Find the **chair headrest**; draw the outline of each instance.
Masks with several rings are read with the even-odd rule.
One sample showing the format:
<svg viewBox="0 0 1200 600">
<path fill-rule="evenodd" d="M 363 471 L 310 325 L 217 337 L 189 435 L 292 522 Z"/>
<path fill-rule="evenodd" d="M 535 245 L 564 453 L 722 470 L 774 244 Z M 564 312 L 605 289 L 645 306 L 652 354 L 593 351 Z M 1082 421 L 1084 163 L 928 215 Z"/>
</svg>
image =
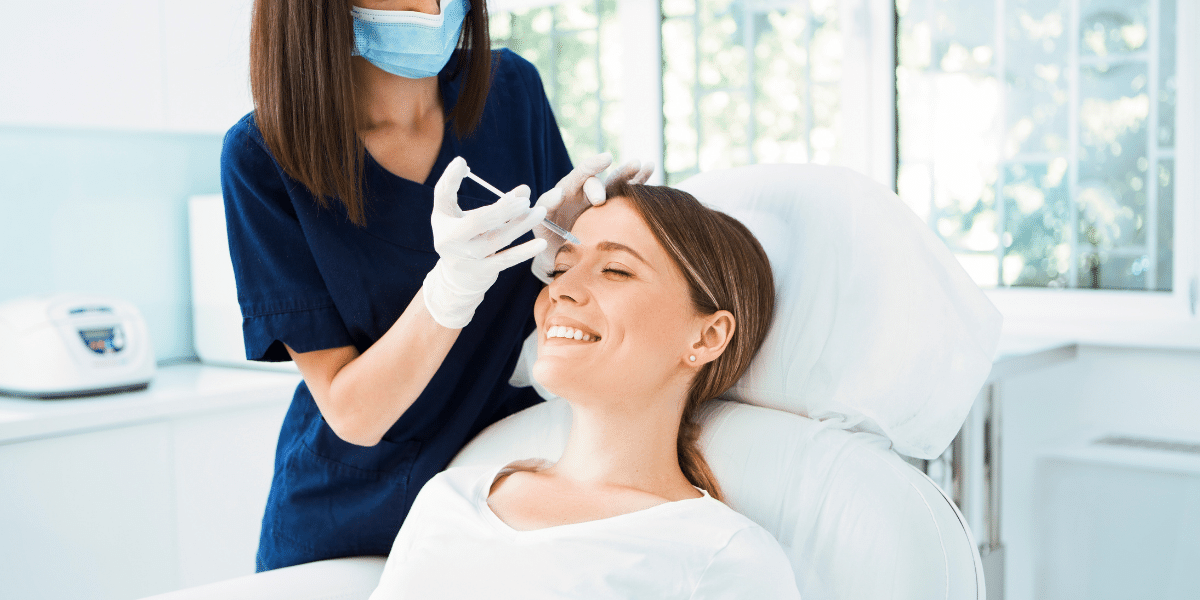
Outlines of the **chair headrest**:
<svg viewBox="0 0 1200 600">
<path fill-rule="evenodd" d="M 1003 318 L 938 237 L 891 191 L 850 169 L 816 165 L 756 165 L 695 175 L 677 186 L 712 207 L 739 219 L 756 235 L 772 262 L 777 291 L 775 320 L 760 352 L 745 375 L 724 397 L 797 414 L 846 429 L 876 432 L 891 440 L 895 451 L 921 459 L 939 456 L 960 428 L 991 367 Z"/>
<path fill-rule="evenodd" d="M 940 600 L 983 597 L 982 569 L 974 541 L 961 515 L 934 483 L 887 448 L 887 440 L 871 433 L 853 433 L 802 417 L 741 403 L 718 400 L 706 403 L 698 417 L 701 428 L 699 444 L 724 493 L 727 505 L 760 524 L 780 542 L 791 562 L 802 597 L 808 600 Z M 497 465 L 532 457 L 557 461 L 566 445 L 573 413 L 565 400 L 557 399 L 536 405 L 503 419 L 484 430 L 455 457 L 450 466 Z"/>
</svg>

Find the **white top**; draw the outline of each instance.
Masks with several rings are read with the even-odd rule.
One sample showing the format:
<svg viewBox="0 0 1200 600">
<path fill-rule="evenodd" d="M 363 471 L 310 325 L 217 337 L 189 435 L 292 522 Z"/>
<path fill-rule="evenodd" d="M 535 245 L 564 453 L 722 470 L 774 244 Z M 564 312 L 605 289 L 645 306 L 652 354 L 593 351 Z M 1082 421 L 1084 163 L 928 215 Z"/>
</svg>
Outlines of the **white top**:
<svg viewBox="0 0 1200 600">
<path fill-rule="evenodd" d="M 673 502 L 614 517 L 528 531 L 513 530 L 492 512 L 486 501 L 493 482 L 504 467 L 454 467 L 434 477 L 423 487 L 398 535 L 371 600 L 446 598 L 528 599 L 557 598 L 611 598 L 700 599 L 704 598 L 799 599 L 793 569 L 778 542 L 763 528 L 709 496 Z"/>
</svg>

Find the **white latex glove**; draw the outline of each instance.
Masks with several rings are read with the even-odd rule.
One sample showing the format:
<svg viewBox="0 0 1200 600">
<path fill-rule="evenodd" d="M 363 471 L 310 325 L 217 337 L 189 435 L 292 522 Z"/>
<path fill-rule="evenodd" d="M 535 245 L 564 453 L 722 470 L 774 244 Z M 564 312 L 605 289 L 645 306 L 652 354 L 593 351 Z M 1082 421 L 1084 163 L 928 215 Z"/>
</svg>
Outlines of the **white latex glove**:
<svg viewBox="0 0 1200 600">
<path fill-rule="evenodd" d="M 463 178 L 469 170 L 465 160 L 458 156 L 449 164 L 434 188 L 434 207 L 431 218 L 435 249 L 441 257 L 423 281 L 423 296 L 427 309 L 437 322 L 447 328 L 458 329 L 468 325 L 485 293 L 496 281 L 501 271 L 531 258 L 545 248 L 545 241 L 538 239 L 498 252 L 526 233 L 545 217 L 545 208 L 529 208 L 529 186 L 522 185 L 507 193 L 493 204 L 464 212 L 458 206 L 458 191 Z"/>
<path fill-rule="evenodd" d="M 605 186 L 609 182 L 623 179 L 635 184 L 645 183 L 653 173 L 655 164 L 651 161 L 644 164 L 635 159 L 628 161 L 613 173 L 602 183 L 597 176 L 612 164 L 612 154 L 602 153 L 584 160 L 569 173 L 552 189 L 541 195 L 535 206 L 545 208 L 549 220 L 570 232 L 581 213 L 590 206 L 602 205 L 606 201 Z M 534 275 L 547 284 L 552 281 L 548 274 L 553 270 L 555 258 L 564 241 L 560 236 L 539 223 L 533 229 L 535 236 L 547 242 L 547 247 L 535 256 L 531 269 Z"/>
</svg>

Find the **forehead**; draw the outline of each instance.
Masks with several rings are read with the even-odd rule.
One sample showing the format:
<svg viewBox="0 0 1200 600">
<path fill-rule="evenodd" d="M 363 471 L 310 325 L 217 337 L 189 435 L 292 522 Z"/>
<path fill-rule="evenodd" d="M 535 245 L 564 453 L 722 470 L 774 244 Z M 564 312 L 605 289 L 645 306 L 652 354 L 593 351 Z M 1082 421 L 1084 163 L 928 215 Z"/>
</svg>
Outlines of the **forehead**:
<svg viewBox="0 0 1200 600">
<path fill-rule="evenodd" d="M 589 208 L 580 216 L 572 230 L 583 242 L 582 252 L 588 253 L 605 250 L 598 246 L 613 243 L 627 246 L 640 257 L 641 261 L 622 251 L 612 251 L 612 255 L 633 267 L 639 264 L 649 265 L 650 270 L 641 272 L 644 277 L 668 284 L 666 288 L 687 287 L 687 283 L 682 271 L 659 242 L 641 215 L 625 197 L 615 197 L 607 200 L 605 204 Z"/>
<path fill-rule="evenodd" d="M 628 200 L 622 197 L 615 197 L 607 200 L 604 205 L 587 208 L 578 219 L 572 230 L 583 242 L 584 247 L 591 248 L 602 242 L 614 242 L 628 246 L 650 261 L 652 254 L 666 259 L 666 253 L 657 240 L 644 220 Z"/>
</svg>

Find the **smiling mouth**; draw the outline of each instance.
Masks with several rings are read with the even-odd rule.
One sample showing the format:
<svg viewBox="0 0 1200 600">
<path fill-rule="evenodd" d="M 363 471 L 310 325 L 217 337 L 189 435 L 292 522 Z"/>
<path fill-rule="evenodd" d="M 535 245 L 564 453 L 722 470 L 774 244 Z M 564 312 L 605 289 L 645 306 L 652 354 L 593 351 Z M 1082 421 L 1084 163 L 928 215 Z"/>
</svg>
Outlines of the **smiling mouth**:
<svg viewBox="0 0 1200 600">
<path fill-rule="evenodd" d="M 592 335 L 575 328 L 563 326 L 552 326 L 546 332 L 546 339 L 570 339 L 587 342 L 594 342 L 602 339 L 597 335 Z"/>
</svg>

